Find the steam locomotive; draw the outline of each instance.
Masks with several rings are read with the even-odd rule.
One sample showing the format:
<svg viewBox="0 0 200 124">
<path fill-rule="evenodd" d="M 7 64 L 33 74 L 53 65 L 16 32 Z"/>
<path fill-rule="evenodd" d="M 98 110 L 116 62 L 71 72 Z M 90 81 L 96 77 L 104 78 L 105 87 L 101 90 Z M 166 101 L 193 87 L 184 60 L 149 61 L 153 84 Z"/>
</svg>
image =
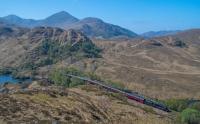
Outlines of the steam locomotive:
<svg viewBox="0 0 200 124">
<path fill-rule="evenodd" d="M 146 98 L 135 93 L 125 93 L 125 94 L 127 98 L 138 102 L 146 105 L 151 106 L 158 109 L 168 112 L 171 112 L 169 108 L 168 110 L 168 107 L 165 105 L 161 103 L 159 103 L 153 100 Z"/>
<path fill-rule="evenodd" d="M 102 82 L 94 80 L 88 79 L 90 78 L 81 77 L 73 75 L 68 74 L 68 75 L 65 76 L 69 76 L 74 78 L 78 78 L 78 79 L 86 81 L 90 83 L 91 84 L 100 86 L 104 88 L 105 89 L 109 90 L 109 91 L 122 94 L 128 98 L 128 99 L 133 100 L 146 105 L 151 106 L 158 109 L 168 112 L 171 112 L 169 108 L 168 110 L 168 107 L 161 103 L 155 101 L 151 99 L 145 97 L 135 92 L 133 92 L 129 90 L 127 90 L 115 88 L 111 86 L 106 85 Z"/>
</svg>

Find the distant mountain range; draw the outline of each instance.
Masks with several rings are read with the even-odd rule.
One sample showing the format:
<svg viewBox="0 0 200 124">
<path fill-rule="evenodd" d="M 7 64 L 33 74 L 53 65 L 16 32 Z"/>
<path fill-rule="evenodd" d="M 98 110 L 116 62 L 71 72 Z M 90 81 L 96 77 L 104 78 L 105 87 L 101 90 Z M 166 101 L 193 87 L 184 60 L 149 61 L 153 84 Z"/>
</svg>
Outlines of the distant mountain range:
<svg viewBox="0 0 200 124">
<path fill-rule="evenodd" d="M 0 18 L 0 22 L 3 22 L 7 24 L 12 24 L 17 26 L 24 27 L 32 28 L 40 26 L 54 27 L 58 27 L 64 29 L 75 29 L 80 31 L 90 37 L 101 38 L 113 38 L 124 37 L 133 38 L 137 36 L 137 34 L 129 30 L 116 25 L 111 24 L 107 23 L 100 19 L 91 17 L 85 18 L 81 20 L 64 11 L 61 11 L 61 12 L 54 14 L 44 19 L 40 20 L 28 19 L 24 19 L 15 15 L 10 15 L 3 17 Z"/>
<path fill-rule="evenodd" d="M 164 31 L 152 31 L 146 32 L 142 34 L 141 35 L 141 36 L 149 38 L 158 37 L 170 35 L 176 34 L 177 33 L 182 31 L 178 30 L 174 30 L 168 31 L 162 30 Z"/>
</svg>

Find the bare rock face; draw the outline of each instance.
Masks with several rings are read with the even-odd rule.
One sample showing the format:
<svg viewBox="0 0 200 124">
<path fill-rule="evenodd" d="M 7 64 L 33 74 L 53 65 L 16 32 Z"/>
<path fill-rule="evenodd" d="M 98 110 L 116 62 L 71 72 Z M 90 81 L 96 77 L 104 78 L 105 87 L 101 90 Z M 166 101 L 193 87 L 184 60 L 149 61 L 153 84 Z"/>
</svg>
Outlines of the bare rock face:
<svg viewBox="0 0 200 124">
<path fill-rule="evenodd" d="M 14 38 L 11 40 L 18 40 L 16 39 L 23 40 L 29 40 L 37 42 L 41 40 L 50 40 L 57 41 L 61 43 L 69 41 L 71 41 L 71 43 L 76 42 L 80 42 L 78 41 L 85 42 L 90 42 L 92 41 L 88 38 L 82 33 L 78 31 L 72 29 L 68 30 L 67 31 L 59 28 L 43 27 L 38 27 L 31 29 L 23 28 L 14 26 L 0 25 L 0 40 L 5 37 L 8 38 Z"/>
<path fill-rule="evenodd" d="M 56 41 L 60 43 L 64 43 L 68 41 L 72 42 L 70 43 L 76 42 L 80 42 L 78 41 L 85 42 L 90 41 L 90 39 L 86 37 L 83 33 L 73 30 L 70 30 L 66 31 L 62 29 L 58 28 L 42 27 L 39 27 L 35 28 L 31 30 L 27 34 L 28 38 L 32 39 L 35 40 L 33 39 L 42 40 L 46 40 L 44 39 Z"/>
</svg>

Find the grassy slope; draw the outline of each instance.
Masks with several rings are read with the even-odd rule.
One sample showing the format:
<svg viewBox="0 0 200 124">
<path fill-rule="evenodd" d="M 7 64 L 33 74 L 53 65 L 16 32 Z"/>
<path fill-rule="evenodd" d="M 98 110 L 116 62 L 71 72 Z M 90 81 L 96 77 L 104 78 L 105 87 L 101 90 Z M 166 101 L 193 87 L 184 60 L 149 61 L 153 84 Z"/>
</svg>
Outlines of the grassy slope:
<svg viewBox="0 0 200 124">
<path fill-rule="evenodd" d="M 39 91 L 35 92 L 31 91 L 26 93 L 18 93 L 10 95 L 1 95 L 0 109 L 3 110 L 0 114 L 0 120 L 9 121 L 14 123 L 25 122 L 29 122 L 35 120 L 42 122 L 43 121 L 49 122 L 52 120 L 57 120 L 66 123 L 109 123 L 122 124 L 120 123 L 129 124 L 135 123 L 140 124 L 170 124 L 171 120 L 165 115 L 158 115 L 139 108 L 131 105 L 126 102 L 119 100 L 103 91 L 98 90 L 96 87 L 86 86 L 81 87 L 68 89 L 64 94 L 61 90 L 54 88 L 50 88 L 47 92 L 43 91 Z M 2 109 L 6 107 L 6 111 Z"/>
<path fill-rule="evenodd" d="M 124 42 L 107 41 L 107 42 L 96 41 L 96 45 L 104 49 L 103 58 L 102 60 L 97 60 L 96 63 L 97 66 L 95 72 L 105 78 L 109 79 L 116 80 L 123 83 L 127 87 L 134 90 L 142 93 L 151 97 L 164 99 L 171 98 L 199 98 L 200 94 L 199 95 L 200 84 L 199 86 L 200 64 L 200 59 L 197 55 L 198 52 L 191 52 L 191 49 L 195 49 L 198 50 L 198 46 L 191 46 L 187 48 L 180 48 L 172 47 L 168 45 L 161 46 L 154 46 L 150 44 L 145 44 L 149 42 L 144 41 Z M 95 64 L 88 61 L 88 67 Z"/>
</svg>

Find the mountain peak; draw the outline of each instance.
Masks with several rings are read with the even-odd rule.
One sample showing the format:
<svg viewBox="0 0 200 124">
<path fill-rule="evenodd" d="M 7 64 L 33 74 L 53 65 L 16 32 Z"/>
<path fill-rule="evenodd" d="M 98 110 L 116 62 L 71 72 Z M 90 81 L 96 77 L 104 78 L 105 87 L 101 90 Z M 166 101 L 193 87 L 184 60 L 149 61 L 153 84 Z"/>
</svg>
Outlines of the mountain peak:
<svg viewBox="0 0 200 124">
<path fill-rule="evenodd" d="M 76 22 L 80 20 L 78 19 L 67 12 L 63 11 L 60 12 L 56 13 L 46 18 L 44 21 L 45 24 L 43 25 L 47 26 L 60 27 L 64 27 Z"/>
<path fill-rule="evenodd" d="M 61 19 L 67 20 L 72 19 L 77 21 L 79 20 L 67 12 L 65 11 L 61 11 L 59 12 L 54 14 L 46 18 L 46 20 L 54 19 L 58 19 L 56 20 Z"/>
<path fill-rule="evenodd" d="M 65 11 L 61 11 L 59 12 L 58 12 L 52 15 L 53 16 L 72 16 L 72 15 Z"/>
<path fill-rule="evenodd" d="M 18 16 L 12 14 L 4 17 L 6 19 L 8 19 L 11 20 L 9 19 L 14 20 L 19 20 L 23 19 Z"/>
</svg>

